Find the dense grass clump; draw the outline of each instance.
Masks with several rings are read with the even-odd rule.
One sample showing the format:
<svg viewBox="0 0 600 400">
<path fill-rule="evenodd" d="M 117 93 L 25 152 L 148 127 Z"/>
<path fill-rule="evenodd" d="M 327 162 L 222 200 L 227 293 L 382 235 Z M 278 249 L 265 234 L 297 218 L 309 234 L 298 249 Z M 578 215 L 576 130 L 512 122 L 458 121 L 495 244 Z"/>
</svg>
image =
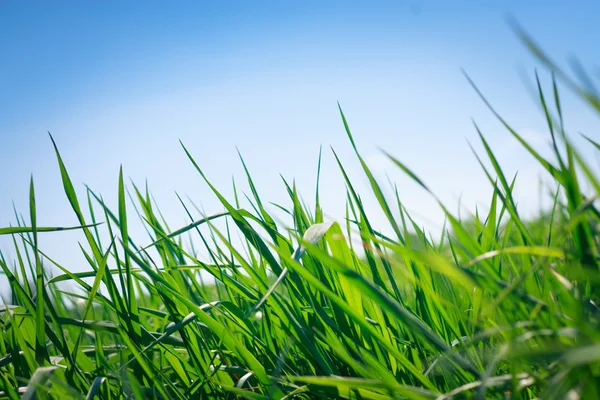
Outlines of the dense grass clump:
<svg viewBox="0 0 600 400">
<path fill-rule="evenodd" d="M 340 162 L 339 166 L 347 187 L 347 215 L 343 224 L 324 220 L 317 187 L 315 205 L 307 208 L 293 185 L 286 185 L 290 200 L 286 213 L 294 220 L 291 229 L 280 226 L 264 206 L 249 174 L 251 210 L 240 208 L 237 195 L 228 200 L 212 185 L 184 146 L 187 156 L 227 211 L 199 219 L 180 229 L 170 231 L 147 190 L 131 186 L 132 203 L 152 238 L 143 244 L 128 234 L 132 207 L 127 205 L 122 172 L 118 184 L 118 209 L 108 209 L 101 197 L 88 188 L 86 200 L 78 198 L 56 145 L 56 154 L 66 195 L 78 220 L 86 244 L 81 247 L 91 271 L 76 273 L 52 260 L 38 245 L 38 236 L 63 229 L 37 226 L 34 187 L 31 181 L 29 218 L 18 217 L 18 226 L 0 229 L 0 234 L 13 236 L 15 257 L 0 256 L 0 267 L 10 283 L 12 300 L 0 312 L 0 398 L 200 399 L 204 398 L 293 399 L 332 399 L 561 398 L 580 399 L 600 398 L 600 332 L 598 328 L 598 228 L 600 213 L 594 200 L 600 191 L 600 179 L 572 145 L 565 132 L 557 85 L 554 79 L 552 93 L 544 93 L 538 80 L 539 99 L 546 116 L 554 151 L 552 159 L 545 159 L 502 119 L 508 131 L 541 163 L 556 190 L 552 208 L 535 221 L 522 220 L 512 195 L 514 178 L 506 176 L 481 132 L 485 154 L 476 156 L 492 187 L 489 213 L 464 220 L 457 218 L 440 203 L 446 214 L 447 228 L 436 242 L 412 220 L 399 199 L 389 200 L 356 149 L 360 162 L 394 234 L 385 235 L 374 225 Z M 554 74 L 600 113 L 600 100 L 589 87 L 579 86 L 553 65 L 536 47 L 527 42 Z M 184 235 L 193 235 L 209 257 L 201 257 L 182 244 Z M 428 192 L 428 186 L 391 154 L 390 159 Z M 238 234 L 246 241 L 243 246 L 232 245 L 231 237 Z M 349 237 L 359 237 L 363 247 L 357 249 Z M 355 149 L 349 127 L 342 113 L 343 124 Z M 212 281 L 201 280 L 200 271 L 212 275 Z M 77 291 L 60 289 L 66 281 Z M 59 274 L 49 275 L 49 266 Z"/>
</svg>

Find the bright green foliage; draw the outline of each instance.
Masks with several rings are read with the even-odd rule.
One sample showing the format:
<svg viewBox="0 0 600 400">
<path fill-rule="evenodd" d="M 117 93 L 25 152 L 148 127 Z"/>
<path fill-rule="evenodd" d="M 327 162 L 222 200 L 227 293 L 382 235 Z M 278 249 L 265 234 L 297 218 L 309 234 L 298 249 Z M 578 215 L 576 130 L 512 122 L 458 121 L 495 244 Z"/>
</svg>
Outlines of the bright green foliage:
<svg viewBox="0 0 600 400">
<path fill-rule="evenodd" d="M 292 183 L 283 182 L 290 196 L 288 206 L 277 206 L 292 218 L 291 230 L 281 225 L 268 210 L 245 165 L 251 209 L 241 209 L 237 185 L 234 198 L 228 200 L 206 176 L 187 148 L 183 148 L 196 170 L 223 205 L 225 212 L 192 219 L 194 205 L 180 200 L 191 220 L 189 226 L 170 230 L 147 189 L 132 185 L 129 194 L 121 170 L 118 177 L 118 210 L 109 209 L 102 198 L 88 188 L 85 201 L 78 197 L 55 144 L 65 193 L 78 220 L 78 227 L 54 228 L 37 226 L 34 187 L 31 181 L 29 224 L 18 214 L 18 227 L 0 228 L 0 234 L 13 236 L 15 256 L 10 260 L 0 254 L 0 265 L 12 288 L 11 303 L 0 312 L 0 398 L 159 399 L 247 398 L 252 399 L 314 399 L 579 398 L 600 398 L 600 331 L 598 327 L 598 287 L 600 283 L 598 248 L 600 213 L 594 201 L 600 190 L 600 181 L 565 135 L 560 100 L 554 79 L 551 95 L 544 92 L 538 78 L 539 99 L 547 121 L 555 159 L 545 159 L 498 115 L 503 125 L 544 168 L 553 187 L 553 207 L 532 221 L 523 221 L 512 193 L 516 179 L 506 175 L 481 131 L 484 154 L 476 155 L 492 187 L 489 212 L 462 221 L 439 202 L 446 214 L 446 229 L 437 242 L 419 228 L 397 197 L 389 199 L 360 154 L 343 113 L 342 120 L 373 193 L 387 219 L 392 237 L 383 234 L 372 222 L 340 159 L 335 155 L 347 187 L 347 219 L 342 222 L 325 222 L 317 185 L 314 208 L 308 208 Z M 80 246 L 90 268 L 88 272 L 70 272 L 70 266 L 57 264 L 38 244 L 38 236 L 66 229 L 80 229 L 85 240 Z M 534 53 L 596 110 L 600 101 L 591 88 L 578 86 L 525 37 Z M 129 222 L 137 216 L 143 221 L 150 238 L 141 241 L 130 236 Z M 390 156 L 392 162 L 434 197 L 426 183 L 399 160 Z M 189 235 L 207 256 L 202 259 L 182 241 Z M 244 239 L 241 246 L 231 240 L 238 235 Z M 49 265 L 61 273 L 51 278 Z M 203 280 L 200 272 L 213 276 Z M 592 138 L 589 145 L 600 148 Z"/>
</svg>

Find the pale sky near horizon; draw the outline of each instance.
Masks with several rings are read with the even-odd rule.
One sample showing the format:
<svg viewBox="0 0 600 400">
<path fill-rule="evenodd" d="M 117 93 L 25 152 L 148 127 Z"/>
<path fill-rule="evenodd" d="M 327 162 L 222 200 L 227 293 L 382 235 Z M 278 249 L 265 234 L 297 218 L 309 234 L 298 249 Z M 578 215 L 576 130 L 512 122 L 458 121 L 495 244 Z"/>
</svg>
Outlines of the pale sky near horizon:
<svg viewBox="0 0 600 400">
<path fill-rule="evenodd" d="M 437 1 L 169 2 L 148 1 L 30 2 L 0 2 L 0 182 L 0 227 L 15 223 L 12 203 L 27 217 L 29 176 L 35 179 L 39 226 L 65 226 L 77 224 L 60 184 L 60 174 L 47 132 L 54 136 L 78 192 L 84 194 L 84 183 L 103 195 L 111 207 L 116 205 L 119 165 L 139 186 L 147 181 L 173 230 L 189 222 L 174 193 L 190 196 L 210 214 L 222 209 L 185 156 L 178 139 L 185 143 L 213 183 L 230 196 L 232 175 L 249 194 L 235 147 L 242 153 L 264 200 L 290 205 L 279 174 L 295 182 L 307 203 L 313 200 L 319 146 L 323 146 L 322 196 L 325 212 L 334 219 L 343 218 L 344 182 L 332 156 L 330 146 L 339 154 L 383 229 L 384 221 L 353 155 L 337 109 L 339 100 L 363 155 L 385 184 L 386 173 L 398 182 L 401 197 L 420 223 L 435 231 L 442 224 L 442 214 L 430 197 L 387 163 L 380 147 L 404 162 L 436 191 L 451 209 L 458 209 L 458 198 L 468 210 L 485 206 L 492 192 L 466 141 L 481 149 L 470 118 L 477 122 L 510 175 L 519 170 L 518 199 L 526 214 L 538 209 L 537 164 L 527 156 L 485 107 L 460 72 L 463 67 L 507 120 L 539 148 L 548 148 L 544 119 L 520 77 L 524 71 L 530 79 L 537 64 L 507 24 L 507 16 L 514 17 L 561 66 L 574 54 L 587 67 L 598 68 L 597 44 L 600 40 L 600 3 L 589 1 Z M 71 270 L 87 269 L 78 254 L 77 241 L 84 241 L 81 233 L 59 233 L 42 236 L 42 248 Z M 570 93 L 563 92 L 568 130 L 596 135 L 597 117 Z M 11 241 L 0 237 L 0 251 L 10 251 Z M 548 71 L 540 67 L 541 77 L 549 83 Z"/>
</svg>

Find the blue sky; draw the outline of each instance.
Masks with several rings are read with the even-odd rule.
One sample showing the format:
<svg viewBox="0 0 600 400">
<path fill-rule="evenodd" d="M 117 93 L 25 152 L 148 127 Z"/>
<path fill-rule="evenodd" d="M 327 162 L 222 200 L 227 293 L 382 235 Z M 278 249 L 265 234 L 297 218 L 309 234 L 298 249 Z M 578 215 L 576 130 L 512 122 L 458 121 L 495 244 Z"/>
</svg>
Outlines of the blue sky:
<svg viewBox="0 0 600 400">
<path fill-rule="evenodd" d="M 538 169 L 483 105 L 460 71 L 464 67 L 496 107 L 518 129 L 538 146 L 546 147 L 544 121 L 521 79 L 524 72 L 531 79 L 536 64 L 506 23 L 512 15 L 554 58 L 562 62 L 574 54 L 587 66 L 597 66 L 597 44 L 600 39 L 599 2 L 525 1 L 301 1 L 158 2 L 154 1 L 0 2 L 0 149 L 2 189 L 0 199 L 0 226 L 14 223 L 12 204 L 26 214 L 29 176 L 33 174 L 36 183 L 39 225 L 75 225 L 75 218 L 62 191 L 58 169 L 47 131 L 54 135 L 77 189 L 83 194 L 84 182 L 103 195 L 111 206 L 115 204 L 119 165 L 138 185 L 147 180 L 173 229 L 188 223 L 174 193 L 187 194 L 210 214 L 222 209 L 186 159 L 178 140 L 183 141 L 218 188 L 231 194 L 231 177 L 244 178 L 235 147 L 242 153 L 264 198 L 287 205 L 286 195 L 278 174 L 295 180 L 307 200 L 313 196 L 319 146 L 324 145 L 323 190 L 325 210 L 332 219 L 343 217 L 344 185 L 329 148 L 336 150 L 365 194 L 368 188 L 353 156 L 337 110 L 337 101 L 342 105 L 363 155 L 383 180 L 386 174 L 398 182 L 403 200 L 425 226 L 438 230 L 442 216 L 430 197 L 387 164 L 379 147 L 401 159 L 424 179 L 452 209 L 458 209 L 458 198 L 467 209 L 485 205 L 491 191 L 467 144 L 467 139 L 480 149 L 470 118 L 476 119 L 509 173 L 520 172 L 519 201 L 526 213 L 538 208 L 537 185 Z M 43 236 L 42 243 L 57 260 L 81 270 L 76 241 L 83 239 L 77 232 Z M 577 99 L 565 92 L 564 102 L 569 130 L 593 135 L 597 120 Z M 0 249 L 7 251 L 11 243 L 0 237 Z M 377 216 L 375 200 L 365 199 Z"/>
</svg>

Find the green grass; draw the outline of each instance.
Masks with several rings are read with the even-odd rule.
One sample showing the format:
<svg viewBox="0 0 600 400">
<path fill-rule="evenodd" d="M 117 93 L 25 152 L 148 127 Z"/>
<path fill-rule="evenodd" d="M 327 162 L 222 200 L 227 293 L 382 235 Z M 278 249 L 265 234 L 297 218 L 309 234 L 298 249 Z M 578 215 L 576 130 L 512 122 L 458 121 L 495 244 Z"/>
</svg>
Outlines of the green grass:
<svg viewBox="0 0 600 400">
<path fill-rule="evenodd" d="M 128 193 L 121 170 L 118 183 L 118 209 L 112 210 L 89 188 L 84 199 L 78 197 L 54 140 L 64 191 L 80 226 L 64 228 L 37 226 L 34 181 L 30 188 L 29 223 L 18 214 L 16 227 L 0 228 L 0 234 L 13 236 L 15 257 L 0 256 L 0 265 L 11 286 L 11 300 L 0 312 L 0 389 L 2 398 L 146 399 L 233 398 L 264 399 L 321 399 L 570 398 L 600 398 L 600 331 L 598 327 L 598 286 L 600 282 L 598 248 L 600 213 L 594 201 L 600 190 L 600 180 L 565 134 L 560 98 L 554 76 L 600 113 L 600 100 L 590 86 L 581 86 L 559 69 L 524 35 L 524 42 L 553 73 L 552 90 L 545 94 L 538 79 L 539 101 L 546 118 L 554 153 L 552 159 L 546 159 L 498 115 L 505 127 L 544 168 L 554 188 L 552 207 L 534 220 L 523 220 L 513 197 L 514 177 L 505 175 L 483 133 L 479 132 L 484 153 L 475 155 L 491 185 L 489 212 L 464 220 L 455 216 L 440 202 L 446 216 L 446 230 L 435 241 L 415 223 L 397 196 L 389 198 L 364 162 L 342 112 L 342 121 L 374 195 L 394 234 L 386 235 L 369 221 L 369 213 L 335 153 L 348 192 L 345 221 L 324 221 L 317 182 L 314 204 L 308 208 L 294 186 L 283 181 L 289 195 L 288 206 L 282 208 L 294 225 L 285 228 L 266 208 L 246 168 L 251 208 L 241 209 L 238 192 L 229 200 L 207 178 L 186 147 L 183 151 L 227 211 L 194 220 L 192 203 L 181 202 L 192 222 L 185 227 L 171 231 L 148 191 L 132 185 Z M 82 232 L 81 252 L 89 264 L 89 272 L 71 272 L 69 266 L 56 263 L 38 244 L 38 236 L 73 228 Z M 148 241 L 129 236 L 131 217 L 140 217 L 152 239 Z M 391 154 L 390 160 L 437 200 L 425 182 Z M 182 242 L 188 234 L 207 252 L 202 260 Z M 232 244 L 236 234 L 244 238 L 241 246 Z M 213 275 L 211 280 L 202 279 L 201 272 Z"/>
</svg>

